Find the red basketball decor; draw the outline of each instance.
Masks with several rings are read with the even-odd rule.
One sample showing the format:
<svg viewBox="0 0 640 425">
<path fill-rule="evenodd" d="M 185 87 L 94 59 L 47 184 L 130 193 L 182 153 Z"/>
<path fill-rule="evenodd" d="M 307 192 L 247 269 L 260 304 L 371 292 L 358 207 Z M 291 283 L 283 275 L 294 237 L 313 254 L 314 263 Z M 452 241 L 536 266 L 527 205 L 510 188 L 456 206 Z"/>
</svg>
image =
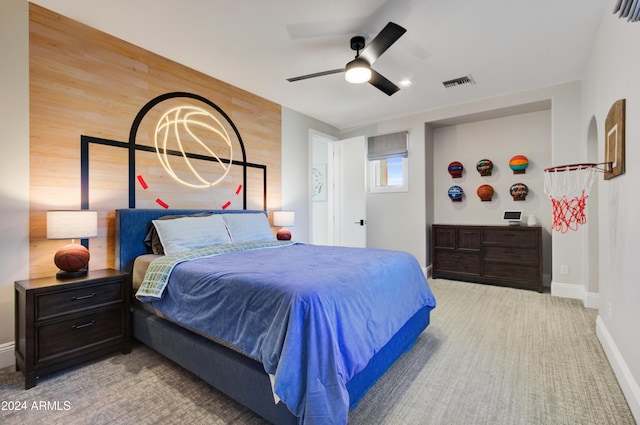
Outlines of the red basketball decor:
<svg viewBox="0 0 640 425">
<path fill-rule="evenodd" d="M 477 171 L 479 172 L 481 176 L 491 176 L 492 174 L 493 164 L 491 160 L 487 159 L 482 159 L 477 162 L 476 167 Z"/>
<path fill-rule="evenodd" d="M 462 177 L 463 169 L 463 164 L 457 161 L 453 161 L 455 162 L 451 162 L 448 166 L 448 171 L 452 178 L 458 178 Z"/>
<path fill-rule="evenodd" d="M 67 272 L 76 272 L 87 267 L 90 257 L 89 250 L 84 246 L 77 244 L 69 244 L 60 248 L 56 253 L 54 257 L 54 264 L 61 270 Z"/>
<path fill-rule="evenodd" d="M 513 170 L 513 174 L 525 174 L 527 168 L 529 163 L 527 157 L 522 155 L 516 155 L 511 158 L 509 162 L 509 167 Z"/>
<path fill-rule="evenodd" d="M 490 185 L 482 185 L 478 187 L 477 191 L 477 195 L 480 197 L 481 201 L 491 201 L 494 193 L 494 188 Z"/>
</svg>

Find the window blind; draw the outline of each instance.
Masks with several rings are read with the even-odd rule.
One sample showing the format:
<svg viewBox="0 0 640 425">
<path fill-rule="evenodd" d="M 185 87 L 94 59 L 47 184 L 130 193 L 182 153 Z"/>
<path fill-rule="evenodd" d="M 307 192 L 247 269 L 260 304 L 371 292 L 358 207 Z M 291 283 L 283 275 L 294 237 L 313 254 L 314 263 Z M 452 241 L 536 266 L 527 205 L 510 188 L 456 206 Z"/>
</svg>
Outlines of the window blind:
<svg viewBox="0 0 640 425">
<path fill-rule="evenodd" d="M 407 130 L 402 132 L 394 133 L 391 134 L 368 137 L 368 157 L 369 161 L 401 157 L 408 157 L 408 134 Z"/>
</svg>

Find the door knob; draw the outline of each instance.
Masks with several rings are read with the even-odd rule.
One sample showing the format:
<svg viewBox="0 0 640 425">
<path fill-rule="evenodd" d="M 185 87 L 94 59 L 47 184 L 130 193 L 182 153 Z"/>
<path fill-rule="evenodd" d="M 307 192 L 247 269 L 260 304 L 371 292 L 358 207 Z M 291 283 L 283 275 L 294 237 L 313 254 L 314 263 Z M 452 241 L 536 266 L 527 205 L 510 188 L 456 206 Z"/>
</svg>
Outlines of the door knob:
<svg viewBox="0 0 640 425">
<path fill-rule="evenodd" d="M 357 224 L 361 224 L 359 225 L 364 226 L 366 224 L 366 220 L 362 219 L 353 223 Z"/>
</svg>

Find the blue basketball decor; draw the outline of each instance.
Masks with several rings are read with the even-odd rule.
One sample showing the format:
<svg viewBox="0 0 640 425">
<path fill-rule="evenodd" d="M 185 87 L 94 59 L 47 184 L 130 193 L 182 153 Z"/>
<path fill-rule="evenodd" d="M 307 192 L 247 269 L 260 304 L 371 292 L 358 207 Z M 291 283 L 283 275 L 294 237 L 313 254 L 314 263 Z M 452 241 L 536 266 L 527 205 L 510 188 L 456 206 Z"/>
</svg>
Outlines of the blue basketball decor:
<svg viewBox="0 0 640 425">
<path fill-rule="evenodd" d="M 514 201 L 521 201 L 525 200 L 527 195 L 528 195 L 528 186 L 523 183 L 514 183 L 510 188 L 510 193 L 513 198 Z"/>
<path fill-rule="evenodd" d="M 462 176 L 463 170 L 463 164 L 457 161 L 453 161 L 455 162 L 451 162 L 448 166 L 448 171 L 452 178 L 459 178 Z"/>
<path fill-rule="evenodd" d="M 479 172 L 481 176 L 491 176 L 493 167 L 493 164 L 491 160 L 487 159 L 482 159 L 477 162 L 476 167 L 477 171 Z"/>
<path fill-rule="evenodd" d="M 460 186 L 454 185 L 456 186 L 451 186 L 448 191 L 448 195 L 453 202 L 461 202 L 463 195 L 463 190 Z"/>
</svg>

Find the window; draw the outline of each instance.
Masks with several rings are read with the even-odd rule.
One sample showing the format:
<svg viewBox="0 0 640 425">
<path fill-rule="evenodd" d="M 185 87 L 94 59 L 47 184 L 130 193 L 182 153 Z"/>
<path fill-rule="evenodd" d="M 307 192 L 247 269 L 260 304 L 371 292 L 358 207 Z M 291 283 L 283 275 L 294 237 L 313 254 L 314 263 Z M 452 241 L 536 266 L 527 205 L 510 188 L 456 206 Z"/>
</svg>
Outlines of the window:
<svg viewBox="0 0 640 425">
<path fill-rule="evenodd" d="M 408 132 L 402 132 L 386 135 L 372 137 L 368 138 L 368 157 L 370 164 L 370 193 L 397 192 L 404 192 L 408 191 L 408 174 L 407 170 L 408 160 Z"/>
<path fill-rule="evenodd" d="M 374 193 L 383 192 L 404 192 L 408 191 L 407 172 L 407 157 L 384 159 L 370 161 L 370 192 Z"/>
</svg>

